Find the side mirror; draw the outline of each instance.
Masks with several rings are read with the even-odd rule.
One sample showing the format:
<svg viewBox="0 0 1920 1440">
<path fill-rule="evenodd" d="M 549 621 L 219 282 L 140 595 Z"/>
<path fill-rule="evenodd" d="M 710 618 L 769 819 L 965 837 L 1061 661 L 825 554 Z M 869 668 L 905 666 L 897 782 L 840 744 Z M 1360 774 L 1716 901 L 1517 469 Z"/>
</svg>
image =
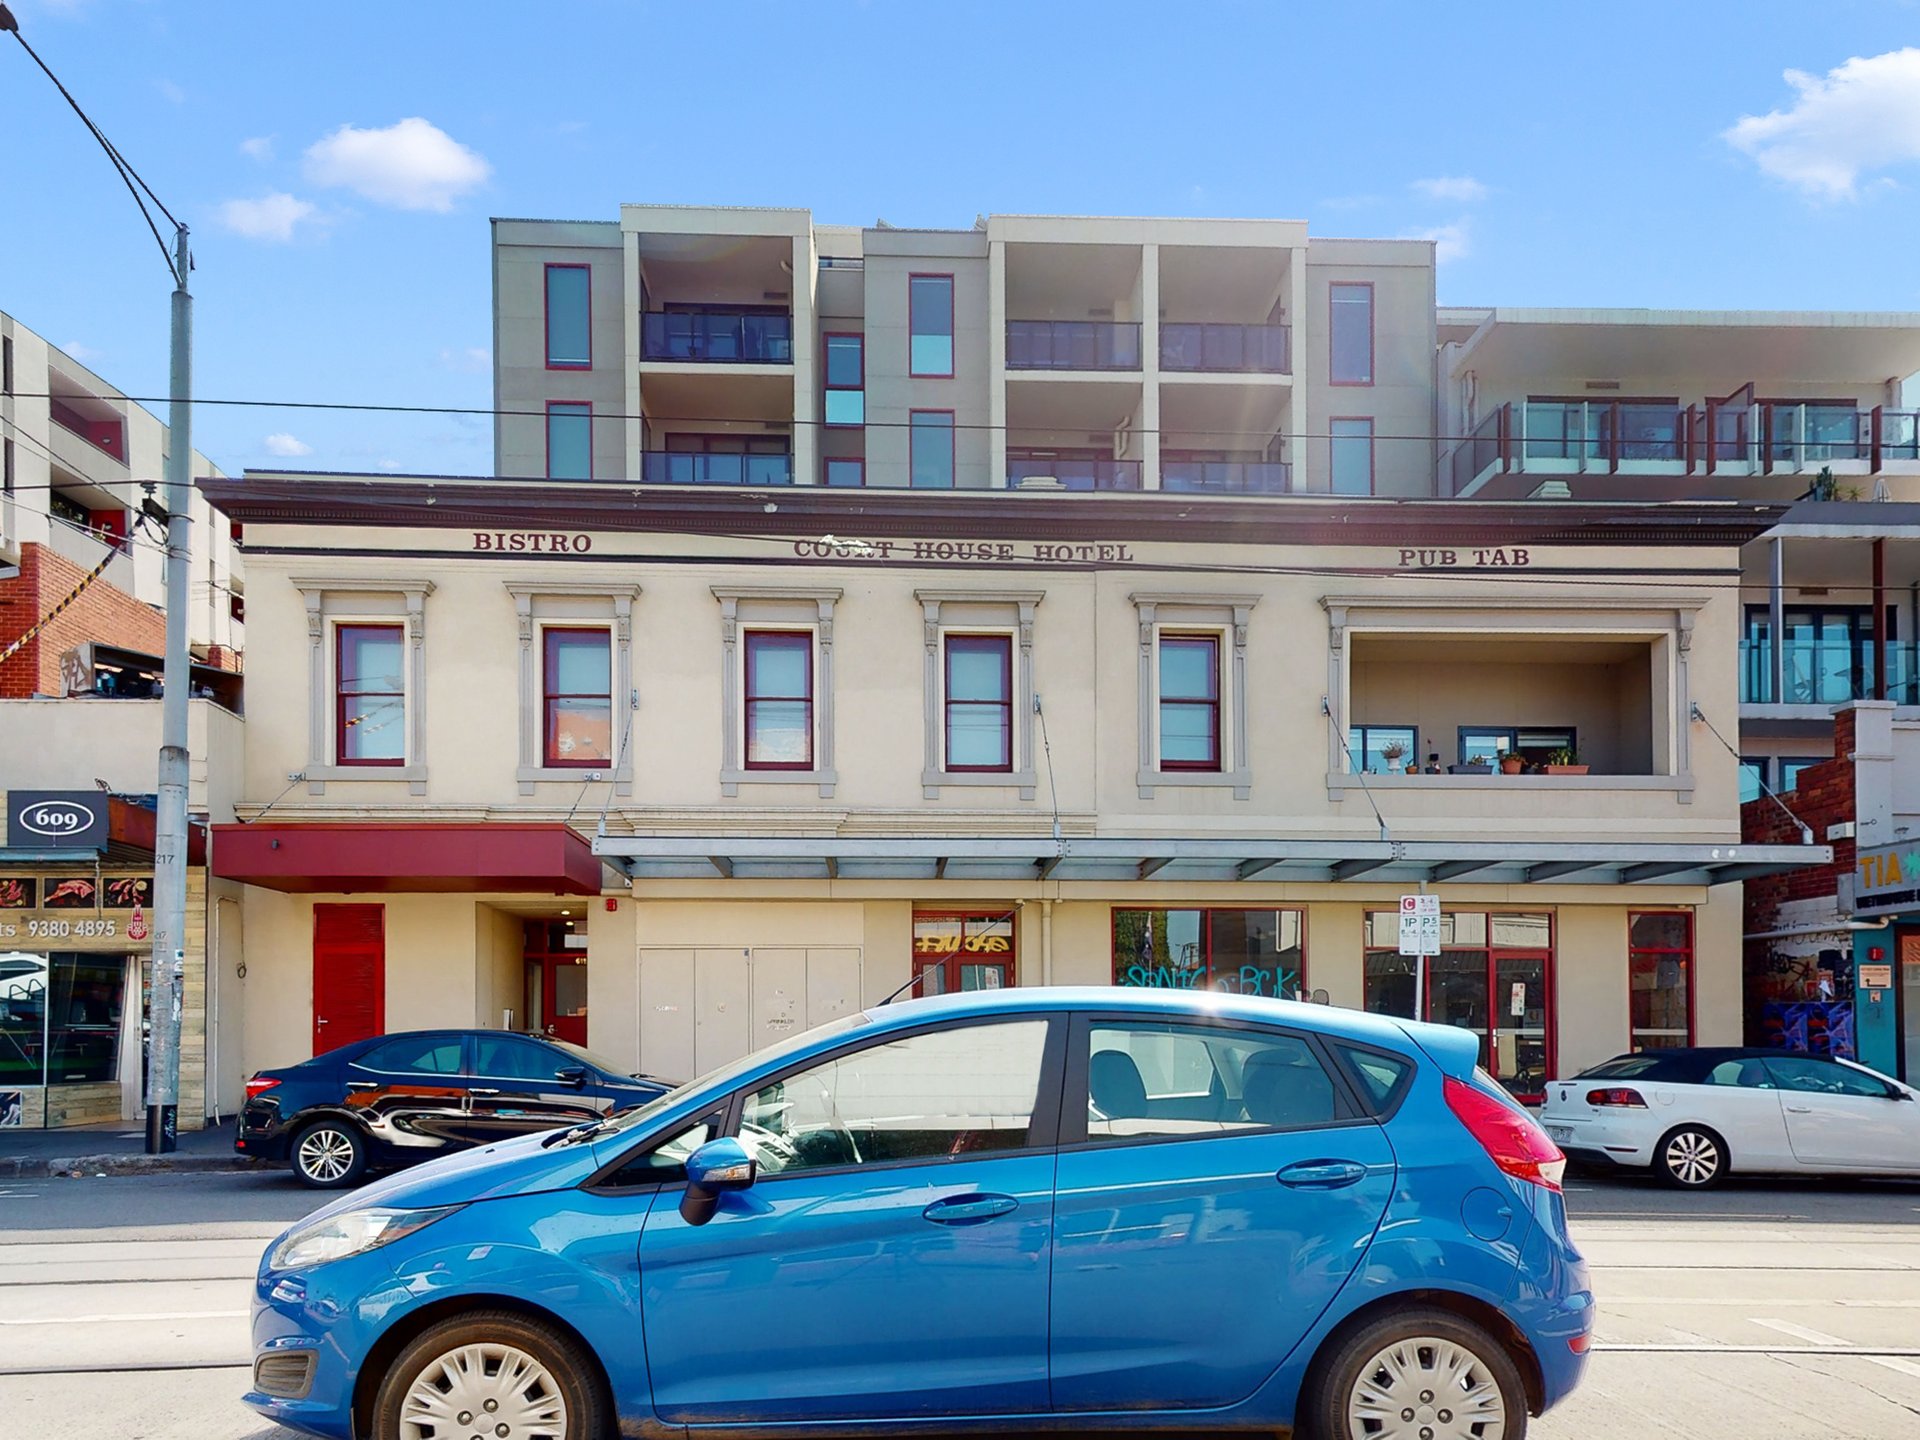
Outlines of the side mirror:
<svg viewBox="0 0 1920 1440">
<path fill-rule="evenodd" d="M 588 1082 L 588 1072 L 584 1067 L 576 1066 L 559 1068 L 555 1073 L 555 1079 L 564 1084 L 578 1088 L 582 1087 Z"/>
<path fill-rule="evenodd" d="M 703 1225 L 713 1218 L 721 1193 L 749 1188 L 757 1178 L 757 1163 L 742 1142 L 732 1137 L 722 1137 L 706 1142 L 689 1156 L 686 1163 L 687 1184 L 679 1208 L 683 1219 L 690 1225 Z"/>
</svg>

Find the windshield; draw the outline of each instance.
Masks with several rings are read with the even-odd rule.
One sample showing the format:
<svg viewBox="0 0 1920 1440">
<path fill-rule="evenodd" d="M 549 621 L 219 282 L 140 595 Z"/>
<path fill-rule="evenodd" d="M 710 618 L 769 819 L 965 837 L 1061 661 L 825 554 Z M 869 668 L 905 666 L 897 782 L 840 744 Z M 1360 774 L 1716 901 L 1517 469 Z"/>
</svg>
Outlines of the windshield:
<svg viewBox="0 0 1920 1440">
<path fill-rule="evenodd" d="M 855 1029 L 869 1021 L 865 1013 L 857 1012 L 836 1019 L 714 1069 L 639 1107 L 617 1113 L 608 1120 L 605 1129 L 612 1132 L 625 1131 L 671 1109 L 687 1097 L 706 1089 L 725 1089 L 731 1082 L 770 1061 L 774 1061 L 836 1035 Z"/>
<path fill-rule="evenodd" d="M 550 1036 L 544 1036 L 547 1042 L 611 1075 L 620 1076 L 631 1074 L 617 1062 L 577 1044 Z"/>
</svg>

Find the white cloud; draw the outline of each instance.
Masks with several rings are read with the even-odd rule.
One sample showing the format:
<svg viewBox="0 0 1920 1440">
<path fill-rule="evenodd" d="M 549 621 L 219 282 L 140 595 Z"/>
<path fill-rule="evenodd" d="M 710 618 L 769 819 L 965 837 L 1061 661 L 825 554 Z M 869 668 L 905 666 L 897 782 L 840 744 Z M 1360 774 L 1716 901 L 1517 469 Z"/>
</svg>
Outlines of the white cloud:
<svg viewBox="0 0 1920 1440">
<path fill-rule="evenodd" d="M 1476 203 L 1486 198 L 1489 192 L 1485 184 L 1470 176 L 1441 176 L 1417 180 L 1412 183 L 1413 190 L 1430 199 L 1465 204 Z"/>
<path fill-rule="evenodd" d="M 177 105 L 184 103 L 187 98 L 185 90 L 176 83 L 168 79 L 162 78 L 154 81 L 155 88 L 162 97 L 171 103 Z"/>
<path fill-rule="evenodd" d="M 280 242 L 292 241 L 297 226 L 312 220 L 318 210 L 313 204 L 283 192 L 273 192 L 256 199 L 235 199 L 222 202 L 218 212 L 220 221 L 228 229 L 247 238 Z"/>
<path fill-rule="evenodd" d="M 90 365 L 104 357 L 104 352 L 76 341 L 64 344 L 59 347 L 62 352 L 80 363 Z"/>
<path fill-rule="evenodd" d="M 412 116 L 384 129 L 359 129 L 346 124 L 314 144 L 305 153 L 305 174 L 315 184 L 350 188 L 368 199 L 402 209 L 448 211 L 456 198 L 485 181 L 492 174 L 489 162 L 424 119 Z"/>
<path fill-rule="evenodd" d="M 239 148 L 241 152 L 250 158 L 262 162 L 271 161 L 274 157 L 274 137 L 269 135 L 247 138 L 241 142 Z"/>
<path fill-rule="evenodd" d="M 1465 258 L 1470 254 L 1469 220 L 1463 217 L 1454 222 L 1409 233 L 1401 238 L 1428 240 L 1434 242 L 1436 263 L 1442 265 Z"/>
<path fill-rule="evenodd" d="M 443 347 L 439 352 L 439 362 L 445 368 L 465 373 L 483 373 L 491 368 L 491 353 L 486 347 Z"/>
<path fill-rule="evenodd" d="M 1753 159 L 1763 171 L 1819 200 L 1856 199 L 1862 174 L 1920 159 L 1920 48 L 1910 47 L 1867 58 L 1852 57 L 1822 77 L 1795 70 L 1784 71 L 1785 82 L 1797 93 L 1792 108 L 1741 117 L 1721 138 Z"/>
<path fill-rule="evenodd" d="M 266 436 L 262 443 L 268 453 L 279 458 L 297 458 L 311 455 L 314 449 L 288 432 L 277 432 Z"/>
</svg>

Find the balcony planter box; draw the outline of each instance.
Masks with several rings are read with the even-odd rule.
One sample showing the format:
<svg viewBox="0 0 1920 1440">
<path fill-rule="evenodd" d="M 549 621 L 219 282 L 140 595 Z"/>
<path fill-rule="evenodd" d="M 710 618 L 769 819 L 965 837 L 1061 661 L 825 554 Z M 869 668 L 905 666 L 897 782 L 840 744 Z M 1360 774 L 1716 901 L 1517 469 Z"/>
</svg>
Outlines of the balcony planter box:
<svg viewBox="0 0 1920 1440">
<path fill-rule="evenodd" d="M 1518 775 L 1524 772 L 1525 760 L 1521 757 L 1516 755 L 1502 756 L 1500 764 L 1500 770 L 1503 775 Z"/>
<path fill-rule="evenodd" d="M 1543 766 L 1544 773 L 1551 775 L 1585 775 L 1589 773 L 1589 766 L 1585 764 L 1556 764 L 1548 763 Z"/>
<path fill-rule="evenodd" d="M 1449 774 L 1490 775 L 1493 767 L 1489 764 L 1452 764 L 1447 767 Z"/>
</svg>

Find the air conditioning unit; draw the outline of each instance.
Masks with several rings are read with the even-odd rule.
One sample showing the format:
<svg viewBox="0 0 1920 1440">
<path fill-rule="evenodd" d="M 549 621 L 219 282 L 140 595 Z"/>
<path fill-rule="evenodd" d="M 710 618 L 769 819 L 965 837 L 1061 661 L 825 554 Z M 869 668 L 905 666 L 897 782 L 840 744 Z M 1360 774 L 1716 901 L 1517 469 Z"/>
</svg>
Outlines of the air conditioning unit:
<svg viewBox="0 0 1920 1440">
<path fill-rule="evenodd" d="M 1065 486 L 1057 477 L 1046 475 L 1030 475 L 1020 479 L 1015 488 L 1026 490 L 1065 490 Z"/>
</svg>

